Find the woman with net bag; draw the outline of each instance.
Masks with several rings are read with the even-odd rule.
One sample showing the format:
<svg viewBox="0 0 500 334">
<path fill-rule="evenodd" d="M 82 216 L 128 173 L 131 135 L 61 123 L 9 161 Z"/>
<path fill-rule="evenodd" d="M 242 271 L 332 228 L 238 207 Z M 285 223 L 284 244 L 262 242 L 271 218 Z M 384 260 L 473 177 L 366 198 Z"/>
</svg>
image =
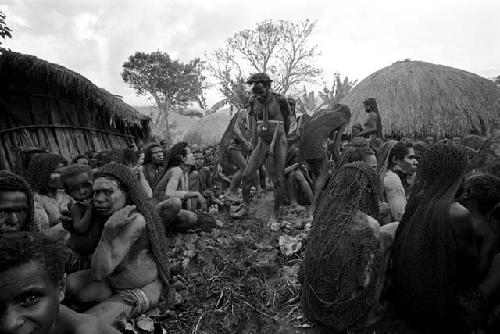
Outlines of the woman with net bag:
<svg viewBox="0 0 500 334">
<path fill-rule="evenodd" d="M 344 331 L 360 329 L 375 323 L 383 314 L 384 308 L 379 300 L 384 286 L 388 254 L 393 235 L 386 229 L 394 231 L 394 226 L 381 228 L 376 219 L 379 212 L 379 183 L 373 168 L 362 162 L 345 164 L 329 182 L 320 199 L 314 215 L 312 231 L 307 245 L 300 277 L 302 285 L 302 306 L 306 317 L 317 325 L 324 326 L 336 331 Z"/>
</svg>

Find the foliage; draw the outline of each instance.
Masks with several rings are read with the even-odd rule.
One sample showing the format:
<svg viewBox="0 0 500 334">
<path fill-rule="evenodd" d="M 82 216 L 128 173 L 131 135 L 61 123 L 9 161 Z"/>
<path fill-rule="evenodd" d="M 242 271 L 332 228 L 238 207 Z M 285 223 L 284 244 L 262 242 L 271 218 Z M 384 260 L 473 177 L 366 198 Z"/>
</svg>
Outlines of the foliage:
<svg viewBox="0 0 500 334">
<path fill-rule="evenodd" d="M 315 113 L 319 109 L 321 105 L 318 100 L 316 96 L 314 91 L 309 91 L 309 93 L 305 87 L 303 87 L 303 93 L 299 98 L 297 102 L 298 106 L 298 111 L 304 113 L 305 113 L 310 115 Z"/>
<path fill-rule="evenodd" d="M 138 95 L 150 95 L 154 100 L 160 111 L 152 120 L 152 124 L 156 131 L 162 132 L 163 137 L 170 139 L 170 131 L 168 121 L 169 114 L 173 109 L 186 107 L 191 102 L 195 102 L 199 104 L 201 108 L 206 107 L 206 102 L 203 94 L 205 78 L 202 73 L 203 69 L 203 64 L 201 60 L 197 58 L 185 64 L 177 60 L 172 60 L 168 53 L 157 51 L 152 53 L 137 52 L 129 57 L 128 61 L 123 64 L 122 79 L 134 89 Z"/>
<path fill-rule="evenodd" d="M 0 38 L 0 45 L 2 44 L 2 40 L 1 39 L 11 38 L 12 38 L 11 32 L 13 31 L 7 26 L 5 21 L 6 17 L 6 16 L 1 10 L 0 12 L 0 34 L 1 40 Z"/>
<path fill-rule="evenodd" d="M 498 75 L 494 80 L 497 85 L 500 85 L 500 75 Z"/>
<path fill-rule="evenodd" d="M 277 92 L 285 94 L 292 88 L 298 84 L 306 82 L 313 82 L 316 76 L 320 74 L 320 70 L 313 65 L 312 61 L 318 53 L 316 46 L 309 46 L 309 40 L 316 23 L 308 20 L 298 22 L 266 20 L 257 24 L 254 29 L 248 29 L 237 32 L 233 37 L 227 39 L 223 47 L 215 50 L 212 54 L 207 56 L 208 60 L 208 68 L 217 81 L 221 92 L 226 97 L 227 102 L 240 107 L 245 104 L 247 96 L 245 80 L 250 72 L 261 72 L 268 73 L 274 81 L 273 87 Z"/>
<path fill-rule="evenodd" d="M 319 92 L 319 96 L 323 101 L 323 105 L 325 105 L 329 108 L 333 108 L 337 104 L 347 95 L 356 84 L 357 80 L 353 81 L 349 81 L 347 76 L 342 80 L 339 73 L 334 73 L 334 80 L 331 87 L 332 88 L 328 88 L 325 83 L 325 86 L 321 92 Z"/>
</svg>

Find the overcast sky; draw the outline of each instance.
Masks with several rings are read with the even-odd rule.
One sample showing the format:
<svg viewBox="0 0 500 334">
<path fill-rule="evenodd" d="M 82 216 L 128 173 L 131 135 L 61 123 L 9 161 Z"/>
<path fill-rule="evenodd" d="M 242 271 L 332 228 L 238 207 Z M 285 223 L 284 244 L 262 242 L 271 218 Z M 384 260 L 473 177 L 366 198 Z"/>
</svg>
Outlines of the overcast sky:
<svg viewBox="0 0 500 334">
<path fill-rule="evenodd" d="M 13 38 L 4 41 L 4 47 L 60 64 L 87 77 L 97 85 L 123 97 L 131 105 L 147 105 L 147 99 L 137 96 L 121 79 L 121 66 L 134 51 L 152 52 L 159 49 L 182 61 L 188 61 L 221 46 L 224 40 L 240 30 L 253 27 L 263 19 L 318 20 L 311 41 L 318 45 L 321 52 L 316 65 L 324 70 L 324 78 L 330 81 L 335 72 L 360 80 L 375 71 L 403 59 L 419 60 L 451 66 L 489 77 L 500 75 L 500 0 L 420 0 L 416 1 L 352 0 L 337 1 L 331 0 L 254 0 L 248 1 L 226 0 L 78 0 L 0 0 L 0 8 L 7 16 L 7 24 L 13 31 Z M 209 103 L 215 103 L 218 97 L 213 91 L 209 95 Z"/>
</svg>

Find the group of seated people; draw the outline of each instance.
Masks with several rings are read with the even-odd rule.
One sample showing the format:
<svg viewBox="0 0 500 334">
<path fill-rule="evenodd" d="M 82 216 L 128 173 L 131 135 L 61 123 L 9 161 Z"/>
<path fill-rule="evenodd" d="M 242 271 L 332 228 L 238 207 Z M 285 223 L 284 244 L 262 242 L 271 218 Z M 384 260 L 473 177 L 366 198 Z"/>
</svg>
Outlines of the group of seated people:
<svg viewBox="0 0 500 334">
<path fill-rule="evenodd" d="M 215 166 L 217 150 L 213 148 L 190 147 L 186 142 L 179 142 L 166 151 L 160 144 L 150 144 L 143 150 L 124 149 L 76 156 L 69 164 L 60 155 L 31 149 L 26 152 L 34 153 L 21 160 L 29 166 L 18 169 L 24 171 L 23 176 L 7 171 L 0 171 L 0 306 L 0 333 L 32 332 L 34 328 L 40 333 L 116 333 L 112 326 L 120 327 L 125 320 L 145 312 L 157 303 L 170 278 L 169 260 L 166 250 L 168 233 L 202 229 L 207 230 L 215 227 L 215 218 L 204 212 L 216 188 Z M 81 315 L 62 303 L 85 313 Z"/>
<path fill-rule="evenodd" d="M 478 164 L 475 156 L 479 145 L 469 145 L 467 138 L 458 138 L 439 140 L 429 137 L 426 142 L 406 140 L 367 140 L 355 137 L 345 142 L 340 160 L 331 171 L 329 179 L 322 191 L 314 213 L 312 227 L 305 249 L 305 254 L 299 275 L 302 286 L 302 308 L 307 318 L 315 324 L 335 332 L 355 332 L 391 318 L 404 322 L 407 332 L 438 333 L 497 333 L 500 329 L 500 163 L 498 155 L 487 163 Z M 498 145 L 500 133 L 492 135 Z"/>
<path fill-rule="evenodd" d="M 494 332 L 500 318 L 500 170 L 498 161 L 477 166 L 471 163 L 478 148 L 459 139 L 419 142 L 408 140 L 369 140 L 354 136 L 343 141 L 340 159 L 331 165 L 328 179 L 318 198 L 299 276 L 302 287 L 302 305 L 306 317 L 317 325 L 337 331 L 353 331 L 378 323 L 390 309 L 412 327 L 434 332 Z M 22 175 L 0 170 L 0 333 L 14 333 L 38 329 L 40 333 L 114 333 L 124 320 L 145 312 L 157 304 L 169 281 L 169 258 L 165 248 L 168 233 L 213 227 L 214 218 L 204 212 L 229 185 L 231 176 L 223 173 L 219 164 L 217 148 L 203 148 L 180 142 L 168 148 L 154 142 L 141 150 L 127 149 L 76 156 L 69 164 L 58 154 L 37 152 L 22 162 L 27 164 Z M 287 201 L 293 206 L 313 203 L 313 176 L 308 166 L 300 161 L 296 142 L 289 141 L 286 171 Z"/>
</svg>

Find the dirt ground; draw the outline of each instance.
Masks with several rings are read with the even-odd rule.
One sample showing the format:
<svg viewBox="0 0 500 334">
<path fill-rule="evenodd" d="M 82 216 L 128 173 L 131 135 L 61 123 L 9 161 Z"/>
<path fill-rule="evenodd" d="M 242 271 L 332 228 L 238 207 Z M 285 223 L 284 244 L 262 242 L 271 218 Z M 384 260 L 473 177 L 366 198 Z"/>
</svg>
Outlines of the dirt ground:
<svg viewBox="0 0 500 334">
<path fill-rule="evenodd" d="M 309 333 L 313 334 L 332 333 L 328 330 L 312 327 L 303 316 L 300 304 L 300 285 L 298 281 L 298 272 L 303 256 L 304 245 L 307 241 L 307 224 L 308 208 L 302 207 L 296 208 L 284 207 L 279 231 L 271 230 L 267 225 L 273 202 L 271 193 L 266 193 L 263 197 L 254 201 L 251 207 L 251 212 L 245 219 L 235 220 L 231 219 L 228 213 L 217 214 L 218 226 L 209 233 L 201 232 L 170 235 L 168 245 L 171 254 L 172 275 L 169 296 L 163 299 L 157 307 L 129 322 L 124 329 L 125 333 L 213 334 L 236 333 L 282 333 Z M 402 330 L 399 325 L 392 325 L 369 329 L 363 333 L 406 333 L 411 331 Z"/>
<path fill-rule="evenodd" d="M 125 329 L 125 333 L 191 333 L 195 334 L 228 333 L 293 333 L 292 326 L 304 326 L 304 321 L 300 308 L 299 296 L 300 286 L 297 280 L 298 269 L 302 259 L 302 240 L 305 236 L 304 226 L 308 208 L 291 209 L 285 206 L 281 231 L 271 231 L 266 223 L 271 212 L 272 194 L 267 192 L 262 198 L 256 200 L 252 203 L 251 212 L 245 219 L 235 220 L 231 219 L 228 213 L 221 213 L 216 216 L 219 226 L 209 233 L 201 232 L 171 235 L 169 246 L 172 269 L 171 287 L 168 296 L 155 308 L 128 323 Z M 282 244 L 280 249 L 280 235 Z"/>
</svg>

